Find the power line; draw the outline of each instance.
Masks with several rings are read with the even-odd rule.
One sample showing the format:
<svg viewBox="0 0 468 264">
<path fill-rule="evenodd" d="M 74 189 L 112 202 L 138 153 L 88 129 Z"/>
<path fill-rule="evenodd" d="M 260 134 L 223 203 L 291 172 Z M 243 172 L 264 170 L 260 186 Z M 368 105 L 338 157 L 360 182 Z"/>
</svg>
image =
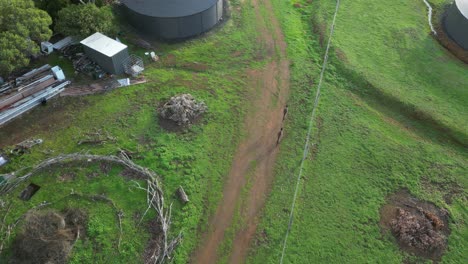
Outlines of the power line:
<svg viewBox="0 0 468 264">
<path fill-rule="evenodd" d="M 302 177 L 303 169 L 305 160 L 307 157 L 309 150 L 310 139 L 314 121 L 315 113 L 319 103 L 321 87 L 328 60 L 328 55 L 335 26 L 336 19 L 340 4 L 340 0 L 337 0 L 336 7 L 334 15 L 332 24 L 330 30 L 330 34 L 327 45 L 321 72 L 314 103 L 312 111 L 309 122 L 308 131 L 301 161 L 294 194 L 291 208 L 290 212 L 289 221 L 283 244 L 282 253 L 280 261 L 280 264 L 282 264 L 285 254 L 286 249 L 287 241 L 293 222 L 293 218 L 295 205 L 301 177 Z"/>
</svg>

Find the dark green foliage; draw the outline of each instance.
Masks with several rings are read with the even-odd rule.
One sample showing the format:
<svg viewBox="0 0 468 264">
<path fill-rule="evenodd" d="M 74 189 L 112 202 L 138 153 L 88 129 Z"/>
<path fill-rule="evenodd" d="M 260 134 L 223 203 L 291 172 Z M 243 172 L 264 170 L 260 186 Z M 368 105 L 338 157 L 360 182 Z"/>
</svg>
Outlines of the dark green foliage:
<svg viewBox="0 0 468 264">
<path fill-rule="evenodd" d="M 28 65 L 30 56 L 39 53 L 38 43 L 49 39 L 52 33 L 49 27 L 52 21 L 49 15 L 45 12 L 36 8 L 32 0 L 0 0 L 0 11 L 1 15 L 0 24 L 0 75 L 8 75 L 14 70 Z"/>
<path fill-rule="evenodd" d="M 64 8 L 71 4 L 71 0 L 35 0 L 35 3 L 37 7 L 41 9 L 46 11 L 52 18 L 55 21 L 57 17 L 59 11 Z"/>
<path fill-rule="evenodd" d="M 71 5 L 59 11 L 56 23 L 55 30 L 57 33 L 61 33 L 68 36 L 75 36 L 86 37 L 96 32 L 100 32 L 107 35 L 111 35 L 111 36 L 117 32 L 116 22 L 115 17 L 110 6 L 106 6 L 99 8 L 93 4 L 88 4 L 84 5 Z"/>
<path fill-rule="evenodd" d="M 58 14 L 58 12 L 62 9 L 67 7 L 73 4 L 77 5 L 83 3 L 78 0 L 34 0 L 36 6 L 41 9 L 47 12 L 52 18 L 54 22 L 56 21 Z M 97 0 L 93 2 L 97 7 L 101 7 L 101 6 L 105 5 L 105 1 L 101 0 Z M 86 3 L 89 1 L 83 1 Z"/>
<path fill-rule="evenodd" d="M 23 37 L 13 33 L 7 31 L 0 33 L 0 75 L 4 74 L 8 74 L 14 70 L 14 69 L 26 66 L 29 64 L 29 59 L 25 54 L 32 54 L 37 52 L 38 48 L 34 46 L 34 43 L 32 43 Z"/>
</svg>

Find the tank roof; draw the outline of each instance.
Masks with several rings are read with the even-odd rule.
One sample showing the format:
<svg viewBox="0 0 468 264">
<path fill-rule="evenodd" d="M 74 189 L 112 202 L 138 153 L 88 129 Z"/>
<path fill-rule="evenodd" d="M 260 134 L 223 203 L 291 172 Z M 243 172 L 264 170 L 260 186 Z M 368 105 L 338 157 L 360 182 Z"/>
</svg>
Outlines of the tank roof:
<svg viewBox="0 0 468 264">
<path fill-rule="evenodd" d="M 145 15 L 154 17 L 171 18 L 188 16 L 202 12 L 208 9 L 217 3 L 220 0 L 121 0 L 121 2 L 129 8 L 137 13 Z"/>
<path fill-rule="evenodd" d="M 467 20 L 468 18 L 468 0 L 457 0 L 455 1 L 458 8 L 462 14 Z"/>
</svg>

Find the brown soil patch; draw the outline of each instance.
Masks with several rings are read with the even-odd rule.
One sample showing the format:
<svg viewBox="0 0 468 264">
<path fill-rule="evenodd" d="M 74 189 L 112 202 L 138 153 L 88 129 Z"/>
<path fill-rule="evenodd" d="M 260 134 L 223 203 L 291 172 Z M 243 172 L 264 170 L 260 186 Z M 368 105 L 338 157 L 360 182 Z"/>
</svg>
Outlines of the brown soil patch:
<svg viewBox="0 0 468 264">
<path fill-rule="evenodd" d="M 65 263 L 77 239 L 85 237 L 85 229 L 87 218 L 86 212 L 76 209 L 70 209 L 61 213 L 53 211 L 39 212 L 32 212 L 26 215 L 25 222 L 21 231 L 16 237 L 11 248 L 12 256 L 9 263 Z"/>
<path fill-rule="evenodd" d="M 450 233 L 448 225 L 449 216 L 448 211 L 439 208 L 429 202 L 419 200 L 415 198 L 406 190 L 402 190 L 392 195 L 388 199 L 388 203 L 381 208 L 380 213 L 380 226 L 384 232 L 391 232 L 396 239 L 400 249 L 412 254 L 435 261 L 439 261 L 444 253 L 447 246 L 447 239 Z"/>
<path fill-rule="evenodd" d="M 86 100 L 79 98 L 60 98 L 58 97 L 51 100 L 44 106 L 39 106 L 8 123 L 0 127 L 0 148 L 2 148 L 16 144 L 26 139 L 34 137 L 40 134 L 48 134 L 46 133 L 57 131 L 72 124 L 74 119 L 72 113 L 78 109 L 86 108 L 88 104 Z"/>
<path fill-rule="evenodd" d="M 146 263 L 153 263 L 154 261 L 151 257 L 153 256 L 155 248 L 156 249 L 160 249 L 162 244 L 164 244 L 162 233 L 161 224 L 156 220 L 152 220 L 147 224 L 147 229 L 150 235 L 151 235 L 148 242 L 147 241 L 147 245 L 143 254 L 143 262 Z"/>
<path fill-rule="evenodd" d="M 102 162 L 99 164 L 100 170 L 102 173 L 107 175 L 112 169 L 112 164 L 106 162 Z"/>
<path fill-rule="evenodd" d="M 64 182 L 69 182 L 74 180 L 76 176 L 77 175 L 73 172 L 66 172 L 68 173 L 64 173 L 59 176 L 59 181 Z"/>
<path fill-rule="evenodd" d="M 120 173 L 121 176 L 128 180 L 147 180 L 147 177 L 146 177 L 142 175 L 136 171 L 130 168 L 124 168 Z"/>
<path fill-rule="evenodd" d="M 174 54 L 168 54 L 167 56 L 163 56 L 161 59 L 162 64 L 166 67 L 175 67 L 177 62 L 176 57 Z"/>
<path fill-rule="evenodd" d="M 325 47 L 326 31 L 327 29 L 326 24 L 322 23 L 319 23 L 316 19 L 312 19 L 312 23 L 313 31 L 314 34 L 319 36 L 319 43 L 321 47 Z"/>
<path fill-rule="evenodd" d="M 348 59 L 345 52 L 339 48 L 335 48 L 335 53 L 338 59 L 343 62 L 346 63 L 348 63 Z"/>
<path fill-rule="evenodd" d="M 198 124 L 202 121 L 203 115 L 199 116 L 196 120 L 192 120 L 190 125 L 178 125 L 177 122 L 163 118 L 162 117 L 158 115 L 158 121 L 160 126 L 165 130 L 169 132 L 179 133 L 183 133 L 187 132 L 190 127 L 190 126 Z"/>
<path fill-rule="evenodd" d="M 421 180 L 421 184 L 425 191 L 430 192 L 438 192 L 442 194 L 444 199 L 447 204 L 451 204 L 455 197 L 460 197 L 464 195 L 464 190 L 462 186 L 457 182 L 451 179 L 447 179 L 442 175 L 437 178 L 437 181 L 432 180 L 427 177 L 423 177 Z"/>
<path fill-rule="evenodd" d="M 234 57 L 239 57 L 243 55 L 244 53 L 241 51 L 236 51 L 232 53 L 231 56 Z"/>
<path fill-rule="evenodd" d="M 194 62 L 190 63 L 185 63 L 179 66 L 183 69 L 186 70 L 198 72 L 203 72 L 209 70 L 209 66 L 205 64 Z"/>
<path fill-rule="evenodd" d="M 218 259 L 217 250 L 224 239 L 225 231 L 231 226 L 237 204 L 242 204 L 241 213 L 245 227 L 236 232 L 229 260 L 230 263 L 244 263 L 250 246 L 255 235 L 259 217 L 266 200 L 274 174 L 273 170 L 278 150 L 276 143 L 278 132 L 282 126 L 283 109 L 286 103 L 289 90 L 289 62 L 286 58 L 286 44 L 279 23 L 274 14 L 272 6 L 269 0 L 252 0 L 258 22 L 257 27 L 260 45 L 264 48 L 265 54 L 272 59 L 262 70 L 248 70 L 249 85 L 251 89 L 246 97 L 252 106 L 245 120 L 244 127 L 247 136 L 239 145 L 233 160 L 231 170 L 228 175 L 223 192 L 223 198 L 209 224 L 209 230 L 202 238 L 203 242 L 192 258 L 192 262 L 205 264 L 216 263 Z M 251 187 L 246 198 L 242 201 L 241 192 L 246 186 L 248 173 L 253 171 Z M 260 10 L 260 5 L 264 5 L 267 12 L 265 18 Z M 271 25 L 271 31 L 265 24 Z M 250 166 L 256 164 L 254 168 Z"/>
</svg>

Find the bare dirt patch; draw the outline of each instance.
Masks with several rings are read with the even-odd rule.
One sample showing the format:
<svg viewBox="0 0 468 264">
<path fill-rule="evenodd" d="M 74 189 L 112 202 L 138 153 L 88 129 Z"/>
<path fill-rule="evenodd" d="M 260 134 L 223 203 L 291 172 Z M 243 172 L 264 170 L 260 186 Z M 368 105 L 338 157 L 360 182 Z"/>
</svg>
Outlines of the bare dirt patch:
<svg viewBox="0 0 468 264">
<path fill-rule="evenodd" d="M 339 48 L 335 48 L 335 53 L 338 59 L 343 62 L 346 63 L 348 63 L 348 59 L 345 52 Z"/>
<path fill-rule="evenodd" d="M 32 212 L 26 215 L 25 222 L 21 231 L 14 240 L 12 247 L 12 257 L 9 263 L 65 263 L 73 247 L 74 243 L 85 235 L 85 229 L 87 218 L 86 212 L 78 209 L 69 209 L 63 212 L 56 212 L 51 210 L 44 212 Z"/>
<path fill-rule="evenodd" d="M 406 190 L 402 190 L 388 197 L 388 203 L 381 208 L 380 213 L 380 226 L 384 232 L 391 232 L 395 238 L 401 250 L 408 252 L 417 256 L 435 261 L 439 261 L 447 248 L 447 239 L 450 233 L 448 225 L 449 217 L 447 210 L 438 208 L 432 203 L 416 199 Z"/>
<path fill-rule="evenodd" d="M 209 224 L 209 230 L 202 238 L 203 242 L 192 258 L 192 263 L 216 263 L 218 259 L 217 251 L 224 238 L 226 230 L 231 226 L 237 204 L 242 204 L 240 211 L 244 227 L 236 232 L 230 256 L 229 263 L 243 263 L 255 235 L 261 210 L 264 206 L 274 174 L 273 169 L 279 149 L 276 144 L 278 132 L 283 125 L 282 120 L 284 107 L 286 103 L 289 90 L 289 62 L 286 58 L 286 44 L 278 21 L 275 16 L 270 0 L 252 0 L 258 22 L 257 27 L 259 34 L 259 44 L 262 48 L 262 55 L 272 58 L 263 69 L 247 70 L 250 89 L 246 97 L 251 107 L 243 125 L 247 136 L 239 145 L 233 160 L 232 165 L 223 190 L 223 198 Z M 247 183 L 247 176 L 253 172 L 250 180 L 252 184 L 243 202 L 241 194 Z M 260 11 L 262 5 L 266 7 L 267 15 Z M 254 169 L 251 164 L 255 164 Z"/>
<path fill-rule="evenodd" d="M 62 182 L 69 182 L 74 180 L 76 176 L 76 173 L 72 172 L 68 172 L 61 174 L 59 177 L 59 181 Z"/>
<path fill-rule="evenodd" d="M 165 130 L 169 132 L 180 133 L 184 133 L 189 131 L 190 126 L 199 124 L 202 120 L 203 116 L 201 116 L 193 120 L 192 119 L 191 125 L 183 125 L 178 125 L 177 122 L 170 120 L 165 119 L 159 116 L 158 117 L 158 121 L 160 126 Z"/>
<path fill-rule="evenodd" d="M 429 192 L 440 192 L 443 196 L 444 199 L 447 204 L 451 204 L 454 198 L 462 196 L 464 194 L 464 190 L 462 186 L 457 182 L 451 179 L 447 179 L 441 175 L 436 181 L 432 180 L 427 177 L 423 177 L 421 180 L 422 187 Z"/>
<path fill-rule="evenodd" d="M 190 63 L 185 63 L 179 66 L 182 68 L 182 69 L 197 72 L 204 72 L 210 69 L 208 65 L 201 63 L 196 62 L 192 62 Z"/>
<path fill-rule="evenodd" d="M 164 243 L 162 233 L 161 226 L 159 222 L 155 220 L 151 220 L 147 225 L 147 229 L 150 235 L 150 237 L 147 243 L 147 245 L 143 254 L 143 257 L 144 263 L 153 263 L 152 256 L 153 256 L 155 252 L 153 251 L 156 249 L 160 249 L 161 247 Z M 158 251 L 157 255 L 161 254 Z"/>
<path fill-rule="evenodd" d="M 54 132 L 64 128 L 73 123 L 74 117 L 73 111 L 85 108 L 90 104 L 84 99 L 78 97 L 76 98 L 55 98 L 49 101 L 46 106 L 40 106 L 35 108 L 12 121 L 0 127 L 0 148 L 2 148 L 16 144 L 28 138 L 31 138 L 40 134 L 45 134 Z"/>
<path fill-rule="evenodd" d="M 167 56 L 163 56 L 161 59 L 161 63 L 166 67 L 175 67 L 177 63 L 177 60 L 175 55 L 173 54 L 167 54 Z"/>
</svg>

